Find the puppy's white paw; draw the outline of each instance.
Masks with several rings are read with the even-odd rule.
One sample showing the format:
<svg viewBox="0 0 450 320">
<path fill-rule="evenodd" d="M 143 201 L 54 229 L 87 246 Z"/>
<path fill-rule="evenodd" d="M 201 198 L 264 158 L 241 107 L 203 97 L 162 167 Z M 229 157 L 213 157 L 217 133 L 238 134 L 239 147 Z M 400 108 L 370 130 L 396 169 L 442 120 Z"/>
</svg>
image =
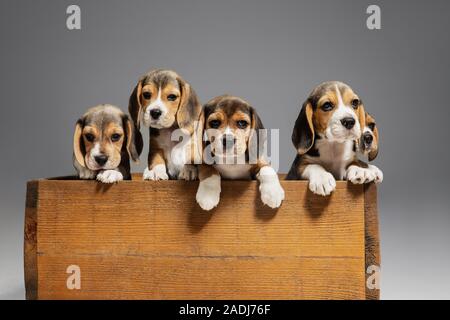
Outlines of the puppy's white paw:
<svg viewBox="0 0 450 320">
<path fill-rule="evenodd" d="M 119 171 L 113 170 L 107 170 L 100 172 L 97 176 L 97 180 L 103 183 L 108 184 L 116 183 L 123 180 L 123 175 Z"/>
<path fill-rule="evenodd" d="M 336 187 L 336 181 L 332 174 L 328 172 L 317 172 L 312 175 L 311 176 L 309 182 L 309 187 L 310 191 L 317 195 L 326 196 L 330 195 L 335 189 Z"/>
<path fill-rule="evenodd" d="M 375 180 L 375 173 L 371 170 L 368 168 L 363 168 L 358 166 L 352 165 L 347 170 L 346 176 L 347 180 L 353 183 L 354 184 L 362 184 L 371 182 Z"/>
<path fill-rule="evenodd" d="M 166 166 L 162 164 L 161 164 L 154 166 L 151 170 L 148 168 L 146 168 L 143 174 L 143 179 L 146 180 L 154 180 L 152 181 L 161 180 L 168 180 L 169 178 L 166 170 Z"/>
<path fill-rule="evenodd" d="M 192 181 L 197 179 L 198 175 L 198 170 L 197 166 L 193 165 L 186 165 L 188 164 L 184 165 L 179 174 L 178 179 L 181 180 Z"/>
<path fill-rule="evenodd" d="M 285 195 L 284 191 L 279 182 L 278 176 L 276 172 L 272 167 L 268 166 L 262 167 L 257 175 L 257 179 L 259 180 L 260 184 L 259 188 L 261 195 L 261 201 L 266 205 L 272 208 L 278 208 L 281 204 L 284 199 Z"/>
<path fill-rule="evenodd" d="M 86 168 L 79 168 L 78 170 L 79 178 L 85 180 L 92 180 L 96 178 L 97 173 L 94 171 L 90 170 Z"/>
<path fill-rule="evenodd" d="M 212 210 L 214 208 L 219 204 L 220 198 L 220 192 L 215 192 L 211 190 L 207 190 L 204 188 L 198 190 L 196 197 L 197 202 L 202 209 L 206 211 Z"/>
<path fill-rule="evenodd" d="M 375 183 L 378 184 L 382 182 L 384 177 L 383 172 L 377 167 L 373 165 L 369 165 L 369 171 L 370 169 L 373 173 L 375 177 L 374 180 Z"/>
<path fill-rule="evenodd" d="M 221 188 L 220 181 L 220 176 L 215 175 L 210 177 L 209 177 L 204 180 L 200 182 L 198 190 L 196 196 L 196 200 L 199 205 L 203 210 L 207 211 L 211 210 L 216 207 L 219 203 L 220 199 Z"/>
<path fill-rule="evenodd" d="M 260 186 L 261 199 L 263 203 L 271 208 L 276 208 L 280 207 L 281 204 L 285 197 L 285 194 L 283 189 L 278 181 L 279 180 L 274 181 L 270 182 L 261 183 Z"/>
</svg>

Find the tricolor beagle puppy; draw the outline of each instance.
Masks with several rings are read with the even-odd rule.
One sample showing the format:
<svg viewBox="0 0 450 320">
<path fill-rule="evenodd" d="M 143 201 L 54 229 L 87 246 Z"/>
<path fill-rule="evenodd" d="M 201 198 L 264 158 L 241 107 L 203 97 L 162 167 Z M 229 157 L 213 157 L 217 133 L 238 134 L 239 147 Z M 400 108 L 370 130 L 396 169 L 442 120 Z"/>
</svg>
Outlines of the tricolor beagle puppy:
<svg viewBox="0 0 450 320">
<path fill-rule="evenodd" d="M 379 137 L 378 128 L 375 120 L 372 115 L 371 115 L 366 112 L 365 117 L 365 126 L 363 130 L 359 145 L 358 150 L 363 156 L 368 158 L 368 161 L 373 161 L 377 157 L 379 148 Z M 382 171 L 373 165 L 369 164 L 368 167 L 374 174 L 376 183 L 381 183 L 383 179 L 383 175 Z"/>
<path fill-rule="evenodd" d="M 74 165 L 81 179 L 96 179 L 101 182 L 106 183 L 114 183 L 123 180 L 131 180 L 130 167 L 130 158 L 137 162 L 142 148 L 138 150 L 134 142 L 134 128 L 133 123 L 130 118 L 117 107 L 110 105 L 99 105 L 88 110 L 81 119 L 77 120 L 74 136 L 73 146 L 74 156 Z"/>
<path fill-rule="evenodd" d="M 201 107 L 196 94 L 189 84 L 173 71 L 167 70 L 155 70 L 146 74 L 139 80 L 130 97 L 129 104 L 129 111 L 132 117 L 138 136 L 141 123 L 146 127 L 150 127 L 150 148 L 148 158 L 148 165 L 143 175 L 144 180 L 159 180 L 176 179 L 195 180 L 197 176 L 197 167 L 188 163 L 194 163 L 193 146 L 190 139 L 194 131 L 195 124 L 201 114 Z M 179 138 L 184 139 L 180 144 Z"/>
<path fill-rule="evenodd" d="M 220 200 L 221 184 L 221 178 L 234 180 L 255 178 L 259 180 L 261 197 L 262 202 L 272 208 L 279 207 L 284 198 L 284 191 L 279 182 L 277 174 L 265 159 L 262 149 L 263 141 L 259 141 L 261 136 L 257 130 L 264 129 L 263 125 L 254 108 L 245 101 L 237 97 L 226 95 L 214 98 L 205 105 L 199 122 L 200 128 L 203 132 L 198 135 L 205 138 L 205 146 L 203 150 L 204 163 L 199 168 L 199 174 L 200 184 L 196 195 L 196 199 L 201 208 L 205 210 L 210 210 L 217 206 Z"/>
<path fill-rule="evenodd" d="M 365 124 L 360 141 L 359 145 L 359 149 L 364 156 L 368 157 L 368 161 L 372 161 L 377 157 L 378 153 L 378 129 L 376 125 L 375 119 L 371 115 L 366 112 L 365 117 Z"/>
<path fill-rule="evenodd" d="M 360 184 L 373 181 L 375 178 L 372 171 L 367 168 L 363 168 L 357 157 L 357 145 L 360 140 L 362 132 L 365 126 L 365 113 L 362 101 L 349 86 L 341 82 L 325 82 L 314 89 L 303 105 L 295 125 L 292 136 L 293 143 L 297 150 L 297 154 L 286 179 L 291 180 L 304 179 L 309 180 L 309 189 L 316 194 L 326 196 L 336 189 L 336 179 L 346 179 L 356 184 Z"/>
</svg>

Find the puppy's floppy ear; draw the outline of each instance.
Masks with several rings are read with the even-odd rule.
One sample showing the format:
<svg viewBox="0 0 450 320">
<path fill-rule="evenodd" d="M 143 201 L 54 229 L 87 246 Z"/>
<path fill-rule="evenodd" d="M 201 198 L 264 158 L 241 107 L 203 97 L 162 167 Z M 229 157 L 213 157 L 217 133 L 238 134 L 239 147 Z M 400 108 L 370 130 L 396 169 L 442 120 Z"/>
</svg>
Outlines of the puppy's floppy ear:
<svg viewBox="0 0 450 320">
<path fill-rule="evenodd" d="M 129 99 L 129 112 L 133 121 L 132 127 L 133 129 L 133 133 L 132 135 L 134 140 L 134 144 L 137 154 L 137 159 L 139 156 L 142 152 L 143 148 L 143 139 L 142 135 L 140 131 L 140 127 L 142 111 L 141 98 L 143 82 L 145 78 L 145 76 L 139 80 L 132 93 Z M 136 157 L 131 156 L 132 160 Z"/>
<path fill-rule="evenodd" d="M 307 100 L 303 105 L 300 113 L 297 119 L 293 130 L 292 137 L 292 141 L 298 152 L 301 156 L 310 150 L 314 143 L 315 135 L 313 121 L 313 110 L 311 102 Z"/>
<path fill-rule="evenodd" d="M 264 129 L 264 125 L 263 125 L 262 121 L 256 111 L 255 108 L 251 107 L 250 108 L 250 109 L 252 117 L 251 129 L 257 130 L 262 129 Z"/>
<path fill-rule="evenodd" d="M 205 116 L 205 111 L 204 106 L 201 111 L 197 121 L 194 122 L 193 147 L 192 151 L 193 159 L 192 159 L 194 164 L 201 164 L 203 160 L 203 154 L 205 146 L 204 138 L 205 132 L 206 121 Z"/>
<path fill-rule="evenodd" d="M 177 114 L 177 122 L 180 128 L 185 129 L 192 135 L 194 131 L 195 127 L 194 128 L 195 122 L 199 120 L 200 114 L 202 112 L 202 108 L 198 100 L 196 93 L 186 81 L 180 77 L 177 77 L 181 92 L 180 103 Z"/>
<path fill-rule="evenodd" d="M 256 111 L 255 108 L 250 106 L 251 118 L 251 123 L 250 125 L 251 131 L 248 142 L 249 150 L 251 153 L 256 152 L 255 154 L 259 159 L 265 153 L 263 148 L 260 151 L 260 146 L 264 147 L 264 145 L 267 139 L 267 133 L 262 131 L 260 135 L 260 130 L 265 129 L 262 121 Z"/>
<path fill-rule="evenodd" d="M 358 120 L 360 124 L 361 132 L 362 133 L 366 124 L 366 113 L 364 107 L 364 106 L 361 102 L 361 104 L 358 108 L 357 112 Z"/>
<path fill-rule="evenodd" d="M 135 128 L 139 131 L 140 130 L 141 116 L 142 112 L 141 97 L 142 92 L 143 78 L 141 78 L 135 87 L 129 98 L 129 107 L 128 105 L 129 112 L 134 123 Z"/>
<path fill-rule="evenodd" d="M 85 147 L 82 135 L 82 133 L 84 125 L 84 119 L 82 118 L 77 121 L 74 134 L 73 141 L 73 147 L 74 157 L 81 167 L 85 168 L 86 167 L 85 162 L 85 153 L 86 155 Z"/>
<path fill-rule="evenodd" d="M 373 132 L 374 136 L 374 140 L 376 140 L 376 148 L 369 152 L 368 159 L 369 161 L 373 161 L 377 157 L 379 148 L 379 135 L 377 125 L 376 125 L 374 130 Z"/>
<path fill-rule="evenodd" d="M 136 162 L 139 160 L 139 157 L 142 152 L 143 146 L 143 142 L 142 137 L 140 134 L 140 139 L 136 139 L 135 135 L 136 131 L 133 122 L 128 115 L 124 115 L 122 119 L 123 121 L 123 125 L 126 135 L 126 142 L 125 146 L 128 153 L 131 159 Z"/>
<path fill-rule="evenodd" d="M 195 140 L 199 154 L 201 163 L 211 164 L 214 163 L 214 157 L 211 151 L 210 145 L 212 141 L 209 141 L 206 129 L 208 119 L 210 115 L 216 107 L 216 103 L 213 102 L 212 104 L 205 104 L 202 108 L 197 124 L 196 133 L 196 138 Z M 211 130 L 217 130 L 215 129 L 208 129 Z"/>
</svg>

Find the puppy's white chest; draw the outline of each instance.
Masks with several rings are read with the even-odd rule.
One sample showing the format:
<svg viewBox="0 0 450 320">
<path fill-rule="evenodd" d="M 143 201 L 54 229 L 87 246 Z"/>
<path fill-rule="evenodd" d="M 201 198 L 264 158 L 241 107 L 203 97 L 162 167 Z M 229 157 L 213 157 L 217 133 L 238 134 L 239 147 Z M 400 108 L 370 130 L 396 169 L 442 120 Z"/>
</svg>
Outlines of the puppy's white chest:
<svg viewBox="0 0 450 320">
<path fill-rule="evenodd" d="M 333 174 L 336 179 L 342 179 L 344 178 L 347 166 L 354 160 L 355 152 L 353 151 L 354 141 L 348 141 L 341 143 L 333 142 L 331 143 L 327 141 L 323 140 L 317 140 L 316 145 L 320 155 L 320 164 L 328 171 Z"/>
<path fill-rule="evenodd" d="M 251 165 L 249 164 L 216 164 L 218 165 L 214 165 L 214 167 L 220 174 L 222 178 L 232 180 L 236 180 L 243 179 L 247 180 L 251 179 L 250 168 L 251 170 Z"/>
<path fill-rule="evenodd" d="M 186 150 L 188 144 L 184 143 L 185 142 L 172 141 L 172 130 L 168 129 L 163 129 L 159 131 L 159 135 L 156 139 L 160 148 L 163 150 L 166 161 L 166 165 L 168 173 L 171 177 L 176 178 L 179 174 L 186 162 Z"/>
</svg>

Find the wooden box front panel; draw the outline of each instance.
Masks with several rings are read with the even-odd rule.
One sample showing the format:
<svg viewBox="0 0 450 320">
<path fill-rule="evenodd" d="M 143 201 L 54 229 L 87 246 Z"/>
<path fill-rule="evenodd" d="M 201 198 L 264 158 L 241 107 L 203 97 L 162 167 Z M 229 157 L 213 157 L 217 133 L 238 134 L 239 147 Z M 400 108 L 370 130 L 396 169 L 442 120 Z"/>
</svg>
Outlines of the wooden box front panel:
<svg viewBox="0 0 450 320">
<path fill-rule="evenodd" d="M 362 299 L 366 298 L 365 279 L 365 262 L 364 187 L 338 182 L 336 192 L 329 198 L 318 197 L 309 192 L 305 181 L 282 181 L 287 197 L 280 209 L 273 210 L 261 204 L 257 181 L 223 181 L 220 206 L 207 214 L 194 202 L 198 182 L 165 181 L 161 182 L 132 181 L 106 187 L 95 182 L 43 180 L 29 183 L 29 198 L 27 202 L 26 255 L 36 255 L 36 259 L 28 257 L 27 290 L 29 298 L 50 299 Z M 69 265 L 78 265 L 81 271 L 81 289 L 69 290 L 65 284 L 69 275 L 65 272 Z M 38 227 L 33 234 L 33 226 Z"/>
</svg>

